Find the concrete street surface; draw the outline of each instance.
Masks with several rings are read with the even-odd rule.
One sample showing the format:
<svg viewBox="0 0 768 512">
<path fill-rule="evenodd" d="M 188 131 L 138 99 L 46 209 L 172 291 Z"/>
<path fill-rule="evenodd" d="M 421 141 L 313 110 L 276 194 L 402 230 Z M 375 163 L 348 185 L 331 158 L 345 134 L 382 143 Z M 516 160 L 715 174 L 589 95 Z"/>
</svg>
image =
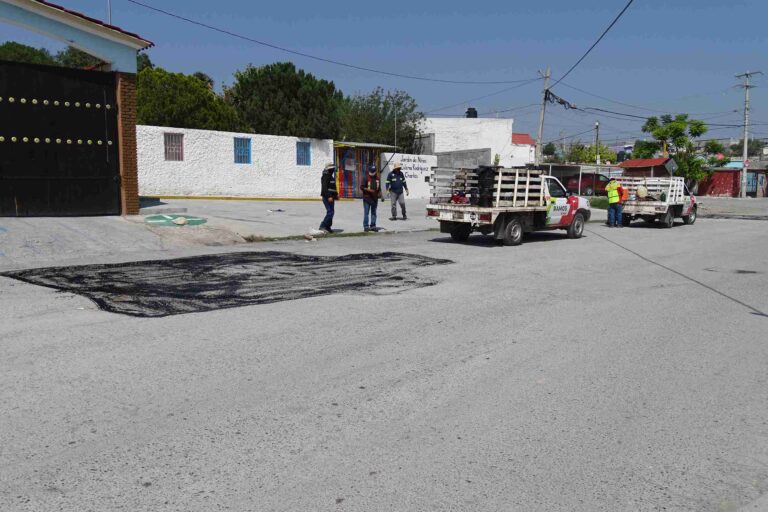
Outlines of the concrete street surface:
<svg viewBox="0 0 768 512">
<path fill-rule="evenodd" d="M 696 199 L 701 202 L 700 216 L 715 218 L 740 218 L 754 220 L 768 220 L 768 198 L 752 198 L 704 197 Z"/>
<path fill-rule="evenodd" d="M 361 237 L 223 246 L 148 246 L 143 252 L 116 244 L 114 250 L 67 254 L 57 263 L 82 264 L 264 250 L 328 256 L 391 251 L 454 261 L 411 271 L 435 285 L 384 293 L 334 293 L 296 300 L 158 318 L 138 318 L 106 312 L 84 297 L 0 276 L 0 511 L 375 511 L 445 510 L 468 511 L 711 511 L 764 510 L 768 491 L 768 246 L 765 221 L 700 219 L 693 227 L 612 229 L 591 223 L 583 240 L 568 240 L 560 233 L 533 234 L 520 247 L 501 247 L 481 235 L 457 245 L 435 231 Z M 25 266 L 15 258 L 5 268 Z M 275 281 L 276 291 L 290 283 Z"/>
</svg>

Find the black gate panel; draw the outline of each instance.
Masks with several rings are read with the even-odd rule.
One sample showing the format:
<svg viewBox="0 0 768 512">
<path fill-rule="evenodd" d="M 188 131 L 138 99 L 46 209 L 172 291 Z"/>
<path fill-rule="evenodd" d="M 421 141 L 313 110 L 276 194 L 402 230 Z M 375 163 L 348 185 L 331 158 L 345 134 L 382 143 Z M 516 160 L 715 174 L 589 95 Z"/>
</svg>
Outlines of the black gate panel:
<svg viewBox="0 0 768 512">
<path fill-rule="evenodd" d="M 89 215 L 120 214 L 120 189 L 117 138 L 116 79 L 114 73 L 91 71 L 0 61 L 0 216 Z"/>
</svg>

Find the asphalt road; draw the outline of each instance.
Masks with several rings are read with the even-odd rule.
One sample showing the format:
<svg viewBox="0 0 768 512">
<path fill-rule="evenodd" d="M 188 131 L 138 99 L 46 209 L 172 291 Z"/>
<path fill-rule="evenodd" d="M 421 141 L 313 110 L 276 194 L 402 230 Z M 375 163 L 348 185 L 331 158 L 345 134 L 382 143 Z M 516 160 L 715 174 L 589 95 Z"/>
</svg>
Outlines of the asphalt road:
<svg viewBox="0 0 768 512">
<path fill-rule="evenodd" d="M 435 285 L 370 293 L 345 291 L 301 299 L 156 318 L 139 318 L 102 311 L 86 297 L 0 277 L 0 511 L 298 511 L 448 510 L 507 511 L 711 511 L 760 510 L 760 496 L 768 493 L 768 246 L 765 221 L 701 219 L 694 225 L 665 230 L 644 228 L 610 229 L 590 223 L 586 238 L 571 241 L 558 234 L 534 235 L 519 247 L 499 247 L 479 236 L 460 246 L 433 232 L 208 248 L 204 252 L 271 250 L 328 256 L 390 251 L 451 260 L 455 263 L 409 270 Z M 80 260 L 88 264 L 122 259 L 115 255 Z M 187 255 L 189 251 L 170 252 L 163 257 Z"/>
</svg>

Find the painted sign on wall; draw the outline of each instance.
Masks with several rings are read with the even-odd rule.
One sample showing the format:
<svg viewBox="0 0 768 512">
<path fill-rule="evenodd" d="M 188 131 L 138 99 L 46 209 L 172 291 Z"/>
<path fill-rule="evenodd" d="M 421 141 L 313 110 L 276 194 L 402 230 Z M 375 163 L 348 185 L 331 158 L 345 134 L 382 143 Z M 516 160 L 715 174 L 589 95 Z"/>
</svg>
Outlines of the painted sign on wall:
<svg viewBox="0 0 768 512">
<path fill-rule="evenodd" d="M 431 175 L 431 168 L 437 166 L 437 157 L 433 155 L 416 155 L 396 153 L 382 153 L 382 159 L 381 163 L 382 167 L 382 183 L 384 183 L 390 171 L 395 163 L 399 162 L 402 166 L 402 171 L 405 176 L 410 193 L 410 197 L 415 198 L 428 198 L 430 193 L 429 179 Z"/>
</svg>

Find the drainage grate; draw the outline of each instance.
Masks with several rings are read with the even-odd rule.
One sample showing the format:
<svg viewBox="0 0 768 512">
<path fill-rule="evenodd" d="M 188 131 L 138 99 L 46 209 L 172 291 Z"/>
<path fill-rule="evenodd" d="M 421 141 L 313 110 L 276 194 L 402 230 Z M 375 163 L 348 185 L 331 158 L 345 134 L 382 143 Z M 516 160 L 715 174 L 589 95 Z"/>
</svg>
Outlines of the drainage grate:
<svg viewBox="0 0 768 512">
<path fill-rule="evenodd" d="M 284 301 L 331 294 L 352 292 L 376 294 L 391 293 L 437 284 L 432 280 L 412 272 L 419 267 L 454 263 L 448 260 L 401 253 L 355 254 L 336 257 L 312 256 L 273 251 L 209 255 L 175 259 L 109 264 L 47 268 L 7 272 L 0 275 L 34 284 L 74 293 L 90 298 L 103 310 L 138 317 L 157 317 Z"/>
</svg>

